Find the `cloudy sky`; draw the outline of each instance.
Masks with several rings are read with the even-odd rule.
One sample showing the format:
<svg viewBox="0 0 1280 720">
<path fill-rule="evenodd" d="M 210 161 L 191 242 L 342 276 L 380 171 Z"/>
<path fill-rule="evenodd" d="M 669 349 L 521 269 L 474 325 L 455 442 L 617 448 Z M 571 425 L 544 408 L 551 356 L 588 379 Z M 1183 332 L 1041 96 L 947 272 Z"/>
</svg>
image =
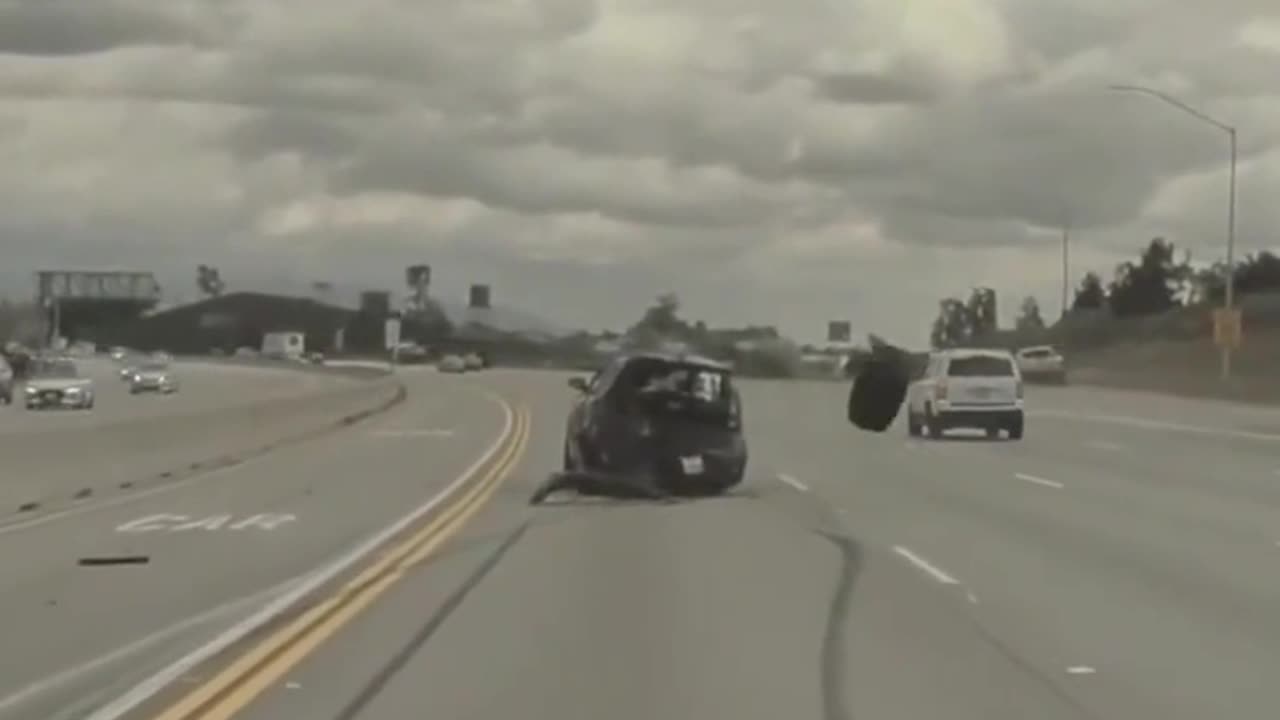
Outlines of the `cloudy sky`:
<svg viewBox="0 0 1280 720">
<path fill-rule="evenodd" d="M 1269 0 L 437 0 L 0 0 L 0 283 L 9 294 L 28 294 L 36 266 L 126 266 L 155 270 L 177 298 L 193 293 L 195 263 L 217 264 L 232 289 L 317 280 L 394 287 L 408 262 L 432 263 L 438 293 L 463 296 L 468 282 L 491 282 L 496 302 L 526 307 L 566 325 L 599 327 L 625 324 L 659 291 L 679 292 L 690 314 L 717 323 L 776 323 L 798 338 L 812 339 L 835 317 L 907 342 L 922 341 L 939 297 L 985 283 L 998 288 L 1006 317 L 1030 293 L 1055 317 L 1060 307 L 1059 230 L 1066 220 L 1073 226 L 1072 273 L 1108 269 L 1157 233 L 1209 260 L 1224 247 L 1227 136 L 1150 98 L 1107 91 L 1109 83 L 1135 83 L 1169 92 L 1240 128 L 1240 250 L 1273 245 L 1280 209 L 1280 6 Z"/>
</svg>

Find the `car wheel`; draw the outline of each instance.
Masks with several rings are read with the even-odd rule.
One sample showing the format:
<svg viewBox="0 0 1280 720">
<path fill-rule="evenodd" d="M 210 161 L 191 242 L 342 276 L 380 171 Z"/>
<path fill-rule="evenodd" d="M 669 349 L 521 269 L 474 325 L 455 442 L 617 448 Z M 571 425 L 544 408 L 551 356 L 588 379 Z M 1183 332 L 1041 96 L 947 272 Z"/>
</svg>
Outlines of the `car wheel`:
<svg viewBox="0 0 1280 720">
<path fill-rule="evenodd" d="M 1008 430 L 1010 440 L 1022 440 L 1024 433 L 1024 419 L 1020 415 L 1010 426 Z"/>
<path fill-rule="evenodd" d="M 941 439 L 945 430 L 939 419 L 935 416 L 931 407 L 926 407 L 926 413 L 925 424 L 930 438 L 935 439 Z"/>
<path fill-rule="evenodd" d="M 909 410 L 907 411 L 907 430 L 909 437 L 918 437 L 921 433 L 921 427 L 918 419 L 915 413 Z"/>
</svg>

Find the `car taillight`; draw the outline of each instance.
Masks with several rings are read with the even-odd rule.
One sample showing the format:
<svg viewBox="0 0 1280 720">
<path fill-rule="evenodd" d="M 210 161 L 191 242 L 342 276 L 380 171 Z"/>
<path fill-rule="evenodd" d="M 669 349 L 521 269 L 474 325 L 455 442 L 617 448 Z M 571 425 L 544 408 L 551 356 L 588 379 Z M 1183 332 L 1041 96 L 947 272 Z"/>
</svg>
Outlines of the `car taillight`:
<svg viewBox="0 0 1280 720">
<path fill-rule="evenodd" d="M 648 418 L 641 417 L 636 420 L 635 426 L 635 432 L 641 437 L 650 437 L 653 433 L 653 426 Z"/>
<path fill-rule="evenodd" d="M 1019 400 L 1023 399 L 1024 395 L 1024 386 L 1023 381 L 1020 379 L 1016 381 L 1016 396 Z"/>
<path fill-rule="evenodd" d="M 935 399 L 942 400 L 946 399 L 948 390 L 946 382 L 939 380 L 935 386 Z"/>
</svg>

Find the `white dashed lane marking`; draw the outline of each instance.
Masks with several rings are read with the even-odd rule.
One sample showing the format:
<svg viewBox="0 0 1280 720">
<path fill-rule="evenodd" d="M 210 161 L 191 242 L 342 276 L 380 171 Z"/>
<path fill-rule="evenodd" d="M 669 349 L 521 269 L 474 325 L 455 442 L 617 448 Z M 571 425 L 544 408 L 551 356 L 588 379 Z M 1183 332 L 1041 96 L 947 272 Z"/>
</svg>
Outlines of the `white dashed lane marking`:
<svg viewBox="0 0 1280 720">
<path fill-rule="evenodd" d="M 1029 483 L 1044 487 L 1056 489 L 1061 489 L 1066 488 L 1064 484 L 1055 481 L 1024 473 L 1015 473 L 1014 477 L 1019 480 Z"/>
<path fill-rule="evenodd" d="M 893 551 L 938 582 L 947 585 L 958 585 L 959 581 L 918 554 L 903 546 L 894 546 Z"/>
<path fill-rule="evenodd" d="M 786 485 L 799 492 L 809 492 L 809 488 L 807 485 L 791 475 L 783 474 L 778 474 L 776 477 L 778 481 Z"/>
</svg>

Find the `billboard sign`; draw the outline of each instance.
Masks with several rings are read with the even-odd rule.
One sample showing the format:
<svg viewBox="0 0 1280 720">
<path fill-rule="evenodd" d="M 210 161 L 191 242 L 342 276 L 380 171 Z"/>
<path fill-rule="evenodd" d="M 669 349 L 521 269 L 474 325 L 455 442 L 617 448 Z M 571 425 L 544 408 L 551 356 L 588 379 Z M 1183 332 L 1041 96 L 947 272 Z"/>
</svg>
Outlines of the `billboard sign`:
<svg viewBox="0 0 1280 720">
<path fill-rule="evenodd" d="M 828 342 L 846 343 L 851 341 L 852 337 L 851 324 L 849 321 L 829 321 L 827 337 Z"/>
<path fill-rule="evenodd" d="M 487 309 L 491 307 L 491 291 L 489 285 L 475 284 L 470 287 L 469 308 Z"/>
</svg>

